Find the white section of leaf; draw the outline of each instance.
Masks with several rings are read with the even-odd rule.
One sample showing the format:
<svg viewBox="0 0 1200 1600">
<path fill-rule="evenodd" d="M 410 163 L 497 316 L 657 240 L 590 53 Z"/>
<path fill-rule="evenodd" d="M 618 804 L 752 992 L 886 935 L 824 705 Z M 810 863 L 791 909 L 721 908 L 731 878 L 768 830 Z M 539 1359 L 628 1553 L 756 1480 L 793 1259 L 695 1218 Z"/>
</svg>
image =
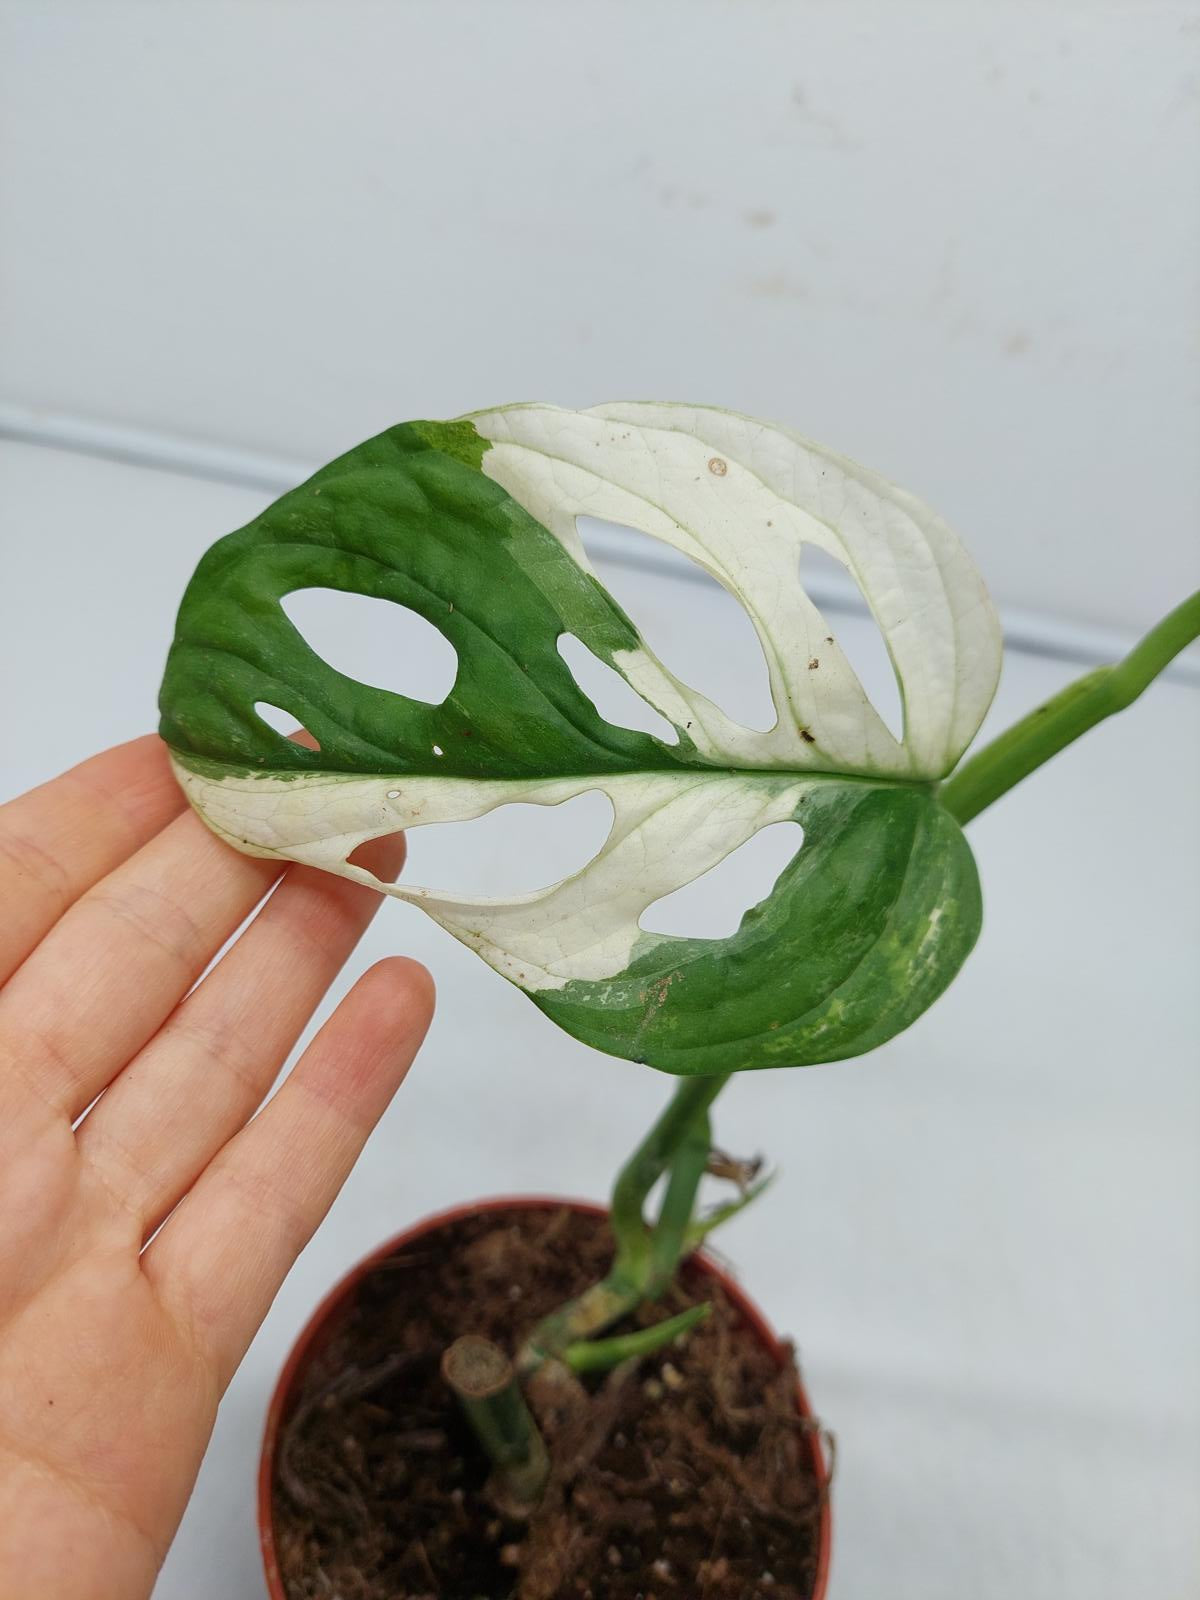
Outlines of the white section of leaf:
<svg viewBox="0 0 1200 1600">
<path fill-rule="evenodd" d="M 765 658 L 747 611 L 736 598 L 687 555 L 644 534 L 590 517 L 579 517 L 577 525 L 585 550 L 605 587 L 635 625 L 644 644 L 678 678 L 701 690 L 730 717 L 751 729 L 768 730 L 777 720 Z M 622 541 L 622 548 L 653 563 L 656 572 L 669 580 L 685 580 L 687 589 L 673 587 L 664 601 L 662 585 L 647 583 L 644 570 L 604 560 L 605 539 L 611 542 L 615 533 Z M 707 625 L 702 629 L 695 626 L 694 607 L 702 606 Z"/>
<path fill-rule="evenodd" d="M 528 990 L 556 989 L 575 979 L 598 980 L 615 976 L 628 968 L 635 943 L 646 939 L 638 920 L 649 905 L 704 874 L 765 826 L 789 819 L 814 780 L 764 773 L 685 772 L 524 781 L 387 776 L 206 777 L 176 762 L 175 770 L 190 802 L 216 833 L 249 854 L 286 858 L 336 873 L 420 906 L 506 977 Z M 515 801 L 552 806 L 597 788 L 611 800 L 615 820 L 602 849 L 578 871 L 540 890 L 506 899 L 458 898 L 440 891 L 380 881 L 345 858 L 369 839 L 426 824 L 468 820 Z"/>
<path fill-rule="evenodd" d="M 904 731 L 904 707 L 899 682 L 880 628 L 871 613 L 842 608 L 832 614 L 828 632 L 845 655 L 863 690 L 896 738 L 901 741 Z M 843 563 L 819 547 L 809 544 L 804 547 L 801 560 L 801 583 L 809 593 L 836 592 L 836 584 L 854 583 Z"/>
<path fill-rule="evenodd" d="M 872 472 L 778 427 L 710 408 L 630 403 L 577 412 L 533 404 L 477 414 L 470 419 L 491 445 L 482 469 L 552 531 L 581 564 L 586 564 L 574 519 L 586 515 L 638 528 L 698 562 L 745 605 L 766 657 L 778 723 L 765 733 L 743 727 L 673 676 L 646 648 L 622 653 L 616 662 L 640 693 L 692 737 L 706 760 L 743 767 L 782 767 L 932 779 L 949 772 L 979 727 L 999 677 L 1000 630 L 981 578 L 952 532 L 927 506 Z M 815 545 L 844 563 L 858 583 L 883 634 L 902 690 L 905 715 L 904 741 L 897 740 L 867 698 L 827 623 L 801 587 L 800 558 L 804 545 Z"/>
</svg>

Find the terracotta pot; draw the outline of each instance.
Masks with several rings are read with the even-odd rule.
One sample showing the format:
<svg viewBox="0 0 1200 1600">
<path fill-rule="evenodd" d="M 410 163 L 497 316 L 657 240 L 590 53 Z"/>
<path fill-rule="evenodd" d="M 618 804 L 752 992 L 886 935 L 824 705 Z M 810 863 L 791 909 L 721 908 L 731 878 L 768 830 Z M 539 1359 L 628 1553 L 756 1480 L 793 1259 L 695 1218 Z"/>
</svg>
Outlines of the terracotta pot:
<svg viewBox="0 0 1200 1600">
<path fill-rule="evenodd" d="M 605 1215 L 606 1208 L 595 1203 L 547 1196 L 497 1197 L 462 1205 L 432 1215 L 377 1248 L 344 1276 L 318 1305 L 293 1346 L 277 1382 L 267 1415 L 258 1478 L 257 1508 L 260 1545 L 270 1600 L 287 1600 L 277 1561 L 272 1513 L 272 1491 L 276 1449 L 282 1422 L 290 1409 L 293 1394 L 305 1365 L 317 1354 L 337 1325 L 339 1311 L 348 1303 L 362 1280 L 380 1261 L 438 1228 L 477 1214 L 514 1209 L 549 1210 L 565 1206 L 588 1215 Z M 798 1414 L 815 1425 L 805 1434 L 816 1478 L 823 1492 L 820 1520 L 817 1574 L 811 1600 L 823 1600 L 827 1586 L 831 1544 L 831 1522 L 828 1493 L 829 1477 L 819 1430 L 802 1383 L 797 1382 L 796 1399 Z M 700 1251 L 691 1258 L 690 1266 L 716 1279 L 764 1346 L 782 1368 L 785 1358 L 782 1346 L 762 1314 L 731 1277 Z"/>
</svg>

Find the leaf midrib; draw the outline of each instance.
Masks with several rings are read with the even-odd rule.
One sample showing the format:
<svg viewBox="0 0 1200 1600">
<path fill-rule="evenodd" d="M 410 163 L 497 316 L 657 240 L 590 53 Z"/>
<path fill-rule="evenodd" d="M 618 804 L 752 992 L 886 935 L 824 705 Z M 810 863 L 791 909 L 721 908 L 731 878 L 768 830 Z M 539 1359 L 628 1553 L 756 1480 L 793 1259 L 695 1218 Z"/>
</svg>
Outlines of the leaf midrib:
<svg viewBox="0 0 1200 1600">
<path fill-rule="evenodd" d="M 190 771 L 210 776 L 291 781 L 324 778 L 334 781 L 402 781 L 417 779 L 431 779 L 468 784 L 490 785 L 504 783 L 527 789 L 543 783 L 589 782 L 598 788 L 612 780 L 706 777 L 755 780 L 769 778 L 793 782 L 826 782 L 913 791 L 926 791 L 935 799 L 942 780 L 849 773 L 820 769 L 799 769 L 769 766 L 757 767 L 717 766 L 705 763 L 679 763 L 663 767 L 637 767 L 618 770 L 558 771 L 518 775 L 460 774 L 438 766 L 425 770 L 377 772 L 316 766 L 305 768 L 274 768 L 228 763 L 169 746 L 174 759 Z"/>
</svg>

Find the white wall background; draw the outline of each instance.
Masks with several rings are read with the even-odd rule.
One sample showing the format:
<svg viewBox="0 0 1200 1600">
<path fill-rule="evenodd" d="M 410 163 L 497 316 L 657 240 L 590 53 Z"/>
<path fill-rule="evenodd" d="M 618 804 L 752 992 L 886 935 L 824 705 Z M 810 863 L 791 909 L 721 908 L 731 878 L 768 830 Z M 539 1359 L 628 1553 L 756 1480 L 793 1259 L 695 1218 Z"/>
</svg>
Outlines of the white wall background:
<svg viewBox="0 0 1200 1600">
<path fill-rule="evenodd" d="M 578 404 L 619 395 L 708 399 L 787 421 L 919 490 L 961 527 L 1002 602 L 1054 614 L 1043 638 L 1144 627 L 1196 583 L 1200 493 L 1196 307 L 1200 274 L 1200 3 L 809 0 L 0 0 L 0 431 L 199 462 L 241 486 L 0 442 L 0 799 L 147 725 L 179 590 L 207 543 L 260 508 L 265 489 L 393 421 L 527 396 Z M 985 934 L 960 982 L 916 1028 L 865 1060 L 811 1073 L 750 1074 L 721 1102 L 721 1137 L 734 1150 L 766 1145 L 784 1168 L 775 1192 L 722 1241 L 776 1322 L 799 1339 L 813 1396 L 841 1438 L 832 1600 L 1190 1600 L 1200 1589 L 1193 1514 L 1200 1482 L 1200 1131 L 1196 690 L 1178 674 L 971 827 L 988 898 Z M 411 949 L 435 969 L 443 1004 L 422 1061 L 285 1289 L 236 1380 L 157 1597 L 214 1600 L 261 1593 L 249 1490 L 265 1399 L 291 1337 L 346 1263 L 420 1213 L 468 1195 L 529 1187 L 596 1194 L 665 1091 L 657 1076 L 586 1052 L 414 911 L 387 906 L 330 1000 L 380 954 Z M 726 652 L 710 595 L 645 576 L 645 600 L 690 648 Z M 1067 682 L 1076 665 L 1014 651 L 987 729 L 992 733 Z M 463 845 L 462 872 L 487 869 L 482 845 Z"/>
<path fill-rule="evenodd" d="M 965 532 L 1000 600 L 1131 627 L 1145 626 L 1196 581 L 1200 494 L 1197 286 L 1200 281 L 1200 7 L 1143 0 L 906 0 L 123 0 L 3 0 L 0 102 L 5 150 L 0 197 L 0 400 L 319 461 L 393 421 L 526 397 L 578 404 L 622 396 L 708 400 L 785 421 L 916 488 Z"/>
</svg>

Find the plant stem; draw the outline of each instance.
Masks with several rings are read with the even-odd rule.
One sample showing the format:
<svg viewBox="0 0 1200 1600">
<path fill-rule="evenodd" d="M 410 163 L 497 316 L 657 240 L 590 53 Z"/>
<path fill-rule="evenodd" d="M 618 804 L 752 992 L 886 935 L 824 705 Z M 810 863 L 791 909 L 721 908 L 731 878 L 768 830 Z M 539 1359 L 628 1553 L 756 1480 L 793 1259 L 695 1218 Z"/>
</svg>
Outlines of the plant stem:
<svg viewBox="0 0 1200 1600">
<path fill-rule="evenodd" d="M 611 1222 L 617 1242 L 617 1256 L 612 1274 L 644 1285 L 651 1258 L 651 1234 L 644 1217 L 644 1205 L 651 1189 L 669 1166 L 677 1150 L 699 1118 L 704 1114 L 733 1074 L 681 1079 L 668 1105 L 618 1175 L 611 1199 Z"/>
<path fill-rule="evenodd" d="M 710 1119 L 707 1108 L 693 1118 L 675 1152 L 670 1165 L 665 1195 L 650 1239 L 650 1259 L 645 1291 L 647 1299 L 655 1299 L 665 1292 L 683 1255 L 687 1253 L 686 1241 L 700 1182 L 706 1170 L 711 1146 Z"/>
<path fill-rule="evenodd" d="M 584 1341 L 569 1346 L 563 1353 L 564 1364 L 576 1374 L 609 1370 L 623 1361 L 652 1354 L 680 1337 L 711 1314 L 712 1306 L 708 1303 L 693 1306 L 652 1326 L 610 1338 Z"/>
<path fill-rule="evenodd" d="M 493 1465 L 495 1486 L 501 1499 L 512 1509 L 531 1508 L 539 1501 L 549 1474 L 549 1461 L 545 1444 L 526 1403 L 512 1363 L 500 1348 L 485 1338 L 468 1335 L 457 1340 L 444 1353 L 441 1366 L 443 1378 L 454 1393 Z"/>
<path fill-rule="evenodd" d="M 524 1343 L 518 1356 L 518 1369 L 525 1377 L 547 1361 L 558 1357 L 566 1348 L 603 1330 L 637 1307 L 644 1295 L 636 1283 L 619 1281 L 613 1271 L 606 1278 L 596 1283 L 543 1318 Z"/>
<path fill-rule="evenodd" d="M 941 802 L 963 825 L 1097 723 L 1129 706 L 1183 648 L 1200 636 L 1200 590 L 1164 617 L 1122 661 L 1091 671 L 1012 726 L 965 763 L 940 789 Z"/>
<path fill-rule="evenodd" d="M 619 1173 L 612 1193 L 610 1219 L 617 1245 L 613 1267 L 605 1278 L 543 1318 L 526 1341 L 518 1357 L 518 1369 L 525 1375 L 579 1341 L 594 1336 L 632 1310 L 646 1297 L 653 1263 L 653 1236 L 644 1218 L 644 1205 L 650 1190 L 667 1169 L 683 1141 L 706 1116 L 706 1111 L 732 1074 L 680 1079 L 670 1102 Z M 686 1240 L 680 1237 L 680 1253 Z"/>
</svg>

